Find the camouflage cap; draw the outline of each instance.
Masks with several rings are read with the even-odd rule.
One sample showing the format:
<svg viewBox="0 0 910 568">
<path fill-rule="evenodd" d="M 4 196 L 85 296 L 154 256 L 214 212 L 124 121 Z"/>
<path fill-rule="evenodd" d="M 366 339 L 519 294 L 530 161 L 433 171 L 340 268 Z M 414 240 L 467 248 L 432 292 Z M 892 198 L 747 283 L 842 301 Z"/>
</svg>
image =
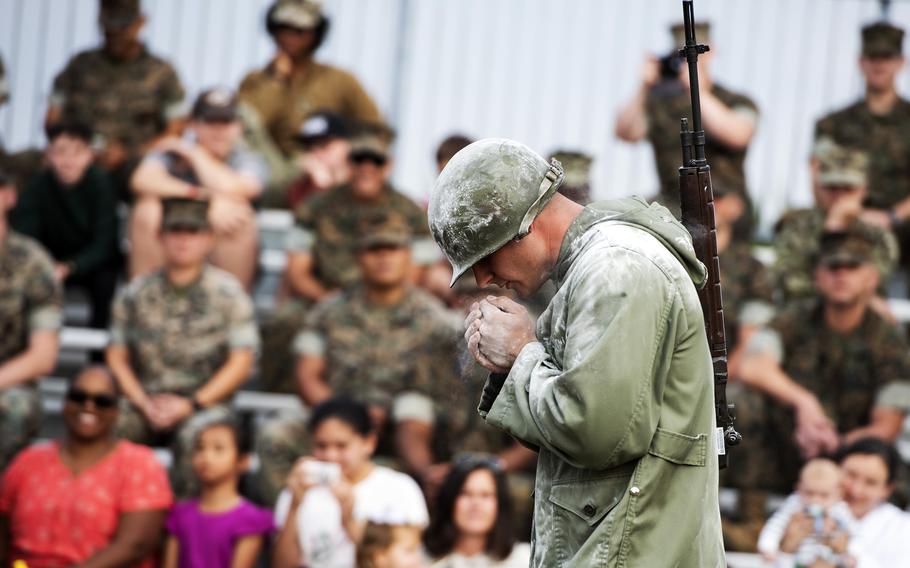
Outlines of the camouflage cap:
<svg viewBox="0 0 910 568">
<path fill-rule="evenodd" d="M 208 219 L 208 201 L 178 198 L 171 198 L 162 200 L 163 210 L 161 231 L 180 230 L 207 230 L 211 228 Z"/>
<path fill-rule="evenodd" d="M 881 248 L 875 234 L 861 225 L 856 225 L 845 231 L 827 232 L 823 233 L 820 238 L 820 244 L 817 257 L 817 264 L 824 266 L 830 266 L 855 263 L 860 264 L 877 262 L 876 256 Z"/>
<path fill-rule="evenodd" d="M 706 45 L 710 43 L 710 23 L 706 22 L 700 22 L 695 24 L 695 32 L 697 42 Z M 681 22 L 673 25 L 670 29 L 673 39 L 675 47 L 680 48 L 685 45 L 685 33 L 684 24 Z"/>
<path fill-rule="evenodd" d="M 237 119 L 238 113 L 237 97 L 233 91 L 227 88 L 222 87 L 218 87 L 203 91 L 196 100 L 193 106 L 191 115 L 193 119 L 205 122 L 232 122 Z"/>
<path fill-rule="evenodd" d="M 354 135 L 351 140 L 350 156 L 354 156 L 367 154 L 387 158 L 390 153 L 390 147 L 394 137 L 394 131 L 389 127 L 383 124 L 369 124 L 362 127 L 359 132 Z"/>
<path fill-rule="evenodd" d="M 141 17 L 140 0 L 100 0 L 99 18 L 99 22 L 102 28 L 107 31 L 117 31 L 127 27 Z"/>
<path fill-rule="evenodd" d="M 902 53 L 902 45 L 904 34 L 903 30 L 886 22 L 879 22 L 865 26 L 862 30 L 862 55 L 868 57 L 887 57 L 900 56 Z"/>
<path fill-rule="evenodd" d="M 822 185 L 833 186 L 866 186 L 868 178 L 869 162 L 868 154 L 863 151 L 839 145 L 825 138 L 817 144 L 813 151 L 813 156 L 819 160 L 819 181 Z"/>
<path fill-rule="evenodd" d="M 413 233 L 406 220 L 399 215 L 391 214 L 378 214 L 378 215 L 364 219 L 358 228 L 358 239 L 356 243 L 356 250 L 361 251 L 386 246 L 404 247 L 411 245 Z"/>
<path fill-rule="evenodd" d="M 315 29 L 323 19 L 321 2 L 310 0 L 277 0 L 270 9 L 268 15 L 268 26 L 283 26 L 303 30 Z"/>
</svg>

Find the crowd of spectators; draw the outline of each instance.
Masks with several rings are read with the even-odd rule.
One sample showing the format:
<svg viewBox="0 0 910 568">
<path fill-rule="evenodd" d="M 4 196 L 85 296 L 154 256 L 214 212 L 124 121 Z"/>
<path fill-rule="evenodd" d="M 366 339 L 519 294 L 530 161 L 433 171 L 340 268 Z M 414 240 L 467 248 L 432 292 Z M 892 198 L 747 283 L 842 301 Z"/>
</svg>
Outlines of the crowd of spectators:
<svg viewBox="0 0 910 568">
<path fill-rule="evenodd" d="M 191 104 L 172 65 L 149 52 L 139 37 L 145 21 L 138 0 L 100 0 L 101 46 L 75 56 L 54 80 L 46 118 L 47 146 L 38 162 L 32 153 L 0 154 L 0 564 L 22 559 L 30 566 L 247 566 L 502 567 L 527 566 L 536 453 L 483 422 L 475 410 L 487 373 L 465 354 L 463 319 L 475 299 L 512 292 L 482 287 L 467 276 L 450 287 L 451 269 L 432 241 L 423 208 L 392 186 L 394 131 L 355 76 L 313 58 L 329 31 L 329 20 L 314 0 L 275 0 L 265 19 L 276 53 L 266 66 L 247 75 L 236 89 L 213 86 Z M 895 91 L 895 77 L 903 67 L 903 31 L 884 22 L 864 27 L 860 67 L 866 79 L 866 98 L 819 121 L 811 161 L 815 206 L 788 212 L 777 224 L 770 263 L 753 255 L 754 210 L 742 163 L 761 117 L 748 96 L 725 89 L 710 76 L 710 53 L 700 59 L 703 116 L 714 180 L 716 225 L 729 344 L 730 391 L 744 438 L 721 482 L 737 491 L 737 503 L 723 518 L 727 549 L 759 552 L 780 566 L 895 566 L 910 526 L 904 507 L 910 488 L 894 446 L 910 407 L 910 346 L 887 301 L 907 269 L 910 204 L 910 104 Z M 616 136 L 653 144 L 661 185 L 653 197 L 677 214 L 678 119 L 688 114 L 686 68 L 648 58 L 635 96 L 617 112 Z M 55 441 L 35 443 L 43 422 L 38 382 L 57 366 L 65 292 L 81 288 L 90 302 L 89 326 L 109 332 L 106 350 L 68 380 L 62 414 L 66 433 Z M 259 263 L 258 207 L 286 209 L 295 217 L 285 244 L 287 260 L 275 310 L 258 314 L 252 299 Z M 551 153 L 567 169 L 561 192 L 585 206 L 592 198 L 589 154 L 562 148 Z M 300 410 L 276 410 L 250 421 L 231 404 L 242 387 L 299 397 Z M 440 169 L 472 139 L 458 134 L 427 152 Z M 543 311 L 555 291 L 547 285 L 525 301 L 532 314 Z M 773 497 L 795 489 L 765 527 Z M 166 469 L 150 448 L 169 448 L 172 461 Z"/>
</svg>

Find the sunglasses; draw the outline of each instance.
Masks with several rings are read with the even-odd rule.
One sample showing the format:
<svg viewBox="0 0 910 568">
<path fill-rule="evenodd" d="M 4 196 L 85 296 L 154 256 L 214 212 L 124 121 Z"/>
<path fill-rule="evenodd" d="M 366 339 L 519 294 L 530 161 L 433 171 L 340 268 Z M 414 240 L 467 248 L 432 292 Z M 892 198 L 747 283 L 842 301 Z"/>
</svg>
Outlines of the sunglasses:
<svg viewBox="0 0 910 568">
<path fill-rule="evenodd" d="M 117 403 L 117 397 L 109 394 L 91 394 L 77 388 L 73 388 L 68 391 L 65 399 L 83 407 L 90 399 L 95 407 L 101 409 L 111 409 L 115 407 Z"/>
<path fill-rule="evenodd" d="M 835 261 L 829 262 L 824 265 L 827 269 L 834 271 L 835 270 L 845 269 L 852 270 L 860 267 L 862 263 L 858 261 L 843 260 L 841 261 Z"/>
<path fill-rule="evenodd" d="M 387 157 L 370 152 L 368 153 L 353 153 L 349 156 L 351 161 L 356 164 L 361 164 L 370 162 L 377 166 L 384 166 L 387 162 Z"/>
</svg>

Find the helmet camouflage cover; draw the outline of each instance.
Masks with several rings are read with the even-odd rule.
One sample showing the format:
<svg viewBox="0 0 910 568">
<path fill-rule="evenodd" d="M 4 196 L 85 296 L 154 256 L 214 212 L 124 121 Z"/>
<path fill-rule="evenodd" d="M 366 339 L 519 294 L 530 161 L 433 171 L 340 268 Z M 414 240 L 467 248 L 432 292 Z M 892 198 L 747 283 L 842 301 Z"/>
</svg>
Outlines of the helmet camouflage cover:
<svg viewBox="0 0 910 568">
<path fill-rule="evenodd" d="M 527 235 L 532 222 L 549 201 L 564 179 L 564 173 L 558 161 L 549 162 L 525 145 L 508 139 L 483 139 L 468 145 L 452 158 L 438 177 L 430 198 L 428 213 L 430 228 L 436 242 L 442 249 L 453 267 L 452 284 L 476 263 L 499 249 L 512 240 Z"/>
</svg>

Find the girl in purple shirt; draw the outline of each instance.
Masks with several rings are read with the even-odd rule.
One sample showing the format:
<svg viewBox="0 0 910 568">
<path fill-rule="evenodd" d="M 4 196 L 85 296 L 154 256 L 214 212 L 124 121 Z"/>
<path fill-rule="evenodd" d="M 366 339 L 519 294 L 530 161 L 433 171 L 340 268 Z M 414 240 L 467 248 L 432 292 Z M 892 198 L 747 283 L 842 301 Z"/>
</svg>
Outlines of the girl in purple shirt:
<svg viewBox="0 0 910 568">
<path fill-rule="evenodd" d="M 257 507 L 241 497 L 238 491 L 239 478 L 249 465 L 249 453 L 238 425 L 228 419 L 212 423 L 198 433 L 192 459 L 193 468 L 202 486 L 200 498 L 179 502 L 170 512 L 166 525 L 169 534 L 165 549 L 163 568 L 244 568 L 254 566 L 266 539 L 274 529 L 271 512 Z"/>
</svg>

